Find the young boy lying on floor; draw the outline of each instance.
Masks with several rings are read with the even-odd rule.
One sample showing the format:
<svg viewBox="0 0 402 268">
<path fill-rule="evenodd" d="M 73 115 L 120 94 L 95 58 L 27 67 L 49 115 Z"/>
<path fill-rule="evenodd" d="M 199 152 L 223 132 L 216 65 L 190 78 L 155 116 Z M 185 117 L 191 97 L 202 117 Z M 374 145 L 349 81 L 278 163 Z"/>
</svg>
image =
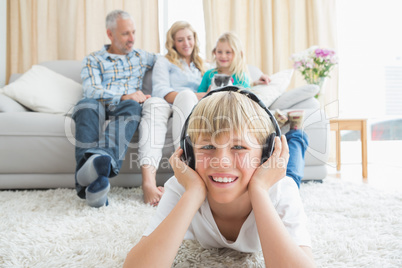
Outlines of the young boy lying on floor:
<svg viewBox="0 0 402 268">
<path fill-rule="evenodd" d="M 233 91 L 234 87 L 211 92 L 197 104 L 184 127 L 180 148 L 169 158 L 175 175 L 166 182 L 165 191 L 155 215 L 140 241 L 128 254 L 124 267 L 171 267 L 183 239 L 196 239 L 205 248 L 229 248 L 244 252 L 256 252 L 262 250 L 266 267 L 315 267 L 310 244 L 310 238 L 306 225 L 306 218 L 297 185 L 292 177 L 286 176 L 286 169 L 289 158 L 288 141 L 292 149 L 291 161 L 296 163 L 288 166 L 296 168 L 304 168 L 304 153 L 307 141 L 306 134 L 297 128 L 280 137 L 280 131 L 275 120 L 270 113 L 253 94 Z"/>
</svg>

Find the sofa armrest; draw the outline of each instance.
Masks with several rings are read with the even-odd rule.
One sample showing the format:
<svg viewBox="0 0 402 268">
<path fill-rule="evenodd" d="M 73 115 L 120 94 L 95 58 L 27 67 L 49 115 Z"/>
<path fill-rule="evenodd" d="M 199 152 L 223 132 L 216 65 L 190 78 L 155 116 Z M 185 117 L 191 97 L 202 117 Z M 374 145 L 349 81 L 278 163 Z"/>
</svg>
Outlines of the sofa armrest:
<svg viewBox="0 0 402 268">
<path fill-rule="evenodd" d="M 319 108 L 317 109 L 304 109 L 304 118 L 302 126 L 302 130 L 307 134 L 309 140 L 309 144 L 306 153 L 305 161 L 306 165 L 322 165 L 327 163 L 329 158 L 330 132 L 330 128 L 329 119 L 326 117 L 324 109 Z M 282 134 L 288 132 L 290 124 L 287 124 L 281 128 Z M 283 110 L 283 112 L 289 112 L 295 109 L 286 109 L 288 110 Z"/>
<path fill-rule="evenodd" d="M 0 93 L 0 112 L 23 112 L 28 111 L 26 108 L 16 101 L 9 97 L 5 95 Z"/>
<path fill-rule="evenodd" d="M 313 96 L 295 104 L 288 108 L 289 109 L 293 109 L 291 110 L 298 109 L 318 109 L 320 108 L 320 104 L 318 100 L 315 98 Z"/>
<path fill-rule="evenodd" d="M 293 108 L 295 105 L 300 103 L 308 99 L 314 98 L 314 96 L 318 93 L 319 89 L 320 88 L 316 85 L 306 85 L 291 90 L 286 92 L 279 97 L 269 108 L 269 109 L 273 110 L 277 109 L 281 109 L 281 110 Z M 316 104 L 315 107 L 297 107 L 300 108 L 317 108 Z M 316 103 L 319 108 L 319 104 L 317 101 Z"/>
</svg>

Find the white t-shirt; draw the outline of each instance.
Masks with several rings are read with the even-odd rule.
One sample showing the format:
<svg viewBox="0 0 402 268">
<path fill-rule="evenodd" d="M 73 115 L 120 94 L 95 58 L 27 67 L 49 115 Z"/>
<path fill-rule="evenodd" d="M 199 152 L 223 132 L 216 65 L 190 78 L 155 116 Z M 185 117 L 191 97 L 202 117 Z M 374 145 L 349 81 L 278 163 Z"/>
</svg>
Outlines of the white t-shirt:
<svg viewBox="0 0 402 268">
<path fill-rule="evenodd" d="M 197 240 L 203 248 L 230 248 L 242 252 L 256 252 L 261 250 L 261 246 L 253 210 L 249 215 L 242 227 L 236 241 L 228 241 L 220 232 L 212 215 L 207 198 L 201 206 L 195 215 L 185 235 L 184 239 Z M 307 230 L 307 220 L 300 197 L 299 190 L 295 182 L 289 177 L 285 177 L 274 185 L 269 191 L 269 195 L 283 223 L 296 244 L 311 247 L 311 241 L 310 236 Z M 143 235 L 147 236 L 153 232 L 157 227 L 168 215 L 178 202 L 185 190 L 173 175 L 165 184 L 165 192 L 159 203 L 157 211 L 148 226 Z"/>
</svg>

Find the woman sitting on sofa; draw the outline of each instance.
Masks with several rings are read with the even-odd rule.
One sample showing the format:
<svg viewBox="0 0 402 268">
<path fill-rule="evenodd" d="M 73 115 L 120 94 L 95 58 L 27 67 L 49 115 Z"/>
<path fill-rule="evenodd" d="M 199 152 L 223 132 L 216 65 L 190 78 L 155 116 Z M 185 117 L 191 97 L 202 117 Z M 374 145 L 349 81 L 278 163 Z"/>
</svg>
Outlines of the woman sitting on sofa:
<svg viewBox="0 0 402 268">
<path fill-rule="evenodd" d="M 180 133 L 185 120 L 194 106 L 206 93 L 196 93 L 201 82 L 204 71 L 204 62 L 199 55 L 199 48 L 197 35 L 194 29 L 188 22 L 183 21 L 179 21 L 174 23 L 168 31 L 165 45 L 168 51 L 166 55 L 158 58 L 153 68 L 152 79 L 152 97 L 145 102 L 139 130 L 142 137 L 148 137 L 148 140 L 140 140 L 139 153 L 140 163 L 143 177 L 150 177 L 155 179 L 156 175 L 156 171 L 162 156 L 162 151 L 168 126 L 168 120 L 173 114 L 173 124 L 172 133 L 175 150 L 179 144 Z M 158 188 L 159 193 L 156 193 L 148 203 L 157 205 L 164 191 Z M 145 109 L 145 106 L 152 106 L 152 109 Z"/>
</svg>

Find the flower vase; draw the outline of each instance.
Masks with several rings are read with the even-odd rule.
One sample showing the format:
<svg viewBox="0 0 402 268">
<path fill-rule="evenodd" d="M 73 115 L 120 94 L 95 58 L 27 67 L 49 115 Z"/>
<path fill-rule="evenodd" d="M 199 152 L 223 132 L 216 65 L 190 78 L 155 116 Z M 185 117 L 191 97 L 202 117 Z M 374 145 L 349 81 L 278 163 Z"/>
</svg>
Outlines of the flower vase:
<svg viewBox="0 0 402 268">
<path fill-rule="evenodd" d="M 323 95 L 323 90 L 324 84 L 326 80 L 326 77 L 320 77 L 312 84 L 315 84 L 319 86 L 319 90 L 317 94 L 316 93 L 315 97 L 317 100 L 322 93 Z"/>
</svg>

